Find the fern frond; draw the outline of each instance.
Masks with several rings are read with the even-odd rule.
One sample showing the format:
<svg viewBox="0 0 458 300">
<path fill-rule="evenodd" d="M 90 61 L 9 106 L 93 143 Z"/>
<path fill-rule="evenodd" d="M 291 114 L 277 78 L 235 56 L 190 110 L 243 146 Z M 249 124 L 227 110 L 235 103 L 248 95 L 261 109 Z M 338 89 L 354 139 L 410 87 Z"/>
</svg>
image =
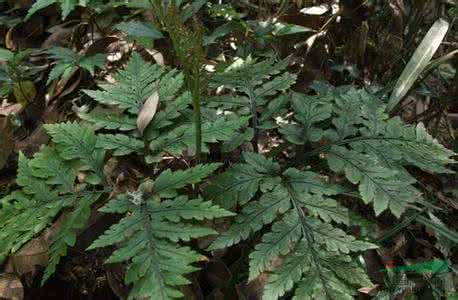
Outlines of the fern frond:
<svg viewBox="0 0 458 300">
<path fill-rule="evenodd" d="M 201 165 L 185 170 L 179 170 L 173 172 L 169 169 L 161 173 L 157 179 L 155 180 L 154 187 L 156 193 L 163 197 L 172 197 L 176 195 L 176 190 L 182 188 L 187 185 L 197 183 L 201 181 L 213 173 L 217 169 L 222 165 L 214 162 L 213 164 Z"/>
<path fill-rule="evenodd" d="M 68 247 L 71 247 L 75 245 L 76 240 L 79 230 L 83 229 L 87 222 L 91 214 L 91 205 L 98 200 L 102 193 L 90 193 L 83 196 L 74 203 L 75 208 L 64 221 L 64 223 L 58 233 L 53 239 L 49 251 L 49 261 L 44 273 L 42 280 L 42 284 L 48 280 L 50 276 L 54 273 L 61 257 L 66 255 Z"/>
<path fill-rule="evenodd" d="M 295 112 L 294 118 L 299 122 L 300 126 L 296 124 L 290 124 L 287 126 L 281 128 L 280 132 L 284 134 L 287 139 L 292 143 L 301 145 L 308 141 L 318 141 L 323 134 L 324 131 L 314 125 L 329 118 L 332 112 L 332 107 L 329 103 L 313 97 L 302 95 L 298 93 L 292 93 L 290 97 L 292 106 Z"/>
<path fill-rule="evenodd" d="M 226 231 L 222 233 L 214 240 L 209 249 L 212 250 L 228 247 L 248 238 L 252 234 L 262 229 L 264 225 L 272 223 L 278 215 L 287 212 L 291 207 L 289 195 L 284 189 L 279 188 L 271 193 L 264 194 L 258 202 L 250 202 L 243 208 L 242 213 L 237 216 L 233 225 Z"/>
<path fill-rule="evenodd" d="M 256 245 L 254 250 L 249 257 L 249 280 L 253 280 L 263 272 L 267 270 L 273 260 L 281 255 L 285 255 L 291 251 L 291 246 L 299 240 L 301 236 L 301 229 L 296 214 L 289 214 L 273 224 L 270 232 L 263 235 L 262 242 Z"/>
<path fill-rule="evenodd" d="M 57 193 L 49 191 L 46 199 L 30 198 L 30 196 L 19 191 L 16 191 L 0 200 L 0 261 L 10 254 L 15 252 L 36 235 L 46 228 L 63 207 L 64 201 L 60 202 Z"/>
<path fill-rule="evenodd" d="M 247 61 L 240 63 L 240 61 L 236 61 L 233 66 L 229 67 L 225 72 L 219 73 L 212 77 L 211 84 L 216 87 L 221 86 L 226 86 L 231 88 L 243 90 L 252 89 L 262 84 L 264 80 L 268 79 L 285 71 L 288 64 L 287 60 L 277 62 L 273 59 L 270 59 L 255 63 Z M 294 78 L 294 75 L 289 75 L 286 80 L 292 77 Z M 285 86 L 281 86 L 283 90 Z M 284 80 L 280 80 L 285 82 L 285 77 Z"/>
<path fill-rule="evenodd" d="M 273 59 L 262 61 L 258 63 L 237 61 L 224 72 L 218 73 L 212 78 L 211 85 L 215 87 L 226 87 L 232 89 L 233 91 L 230 97 L 212 97 L 217 101 L 212 105 L 221 104 L 220 99 L 225 100 L 224 107 L 233 110 L 241 108 L 238 112 L 241 115 L 247 115 L 251 117 L 251 126 L 253 131 L 254 147 L 257 148 L 257 142 L 260 128 L 269 128 L 272 125 L 260 124 L 258 117 L 258 107 L 269 106 L 271 101 L 275 101 L 275 97 L 280 95 L 294 84 L 296 80 L 296 76 L 287 72 L 288 61 L 287 59 L 277 62 Z M 241 145 L 245 140 L 236 136 L 231 139 L 237 140 L 234 147 Z M 273 115 L 272 111 L 267 113 Z"/>
<path fill-rule="evenodd" d="M 339 172 L 344 171 L 349 181 L 355 184 L 359 184 L 359 191 L 365 203 L 374 203 L 374 210 L 377 215 L 389 208 L 392 213 L 398 217 L 402 214 L 410 203 L 415 203 L 420 196 L 420 192 L 412 185 L 415 181 L 411 176 L 402 176 L 403 174 L 394 169 L 390 169 L 374 164 L 374 160 L 369 156 L 341 147 L 334 146 L 328 151 L 327 160 L 332 171 Z"/>
<path fill-rule="evenodd" d="M 32 195 L 39 199 L 45 199 L 50 193 L 50 188 L 43 179 L 37 178 L 34 174 L 35 172 L 31 164 L 31 160 L 26 157 L 21 151 L 19 154 L 18 167 L 18 171 L 17 175 L 16 182 L 22 189 L 23 192 L 27 194 Z"/>
<path fill-rule="evenodd" d="M 74 190 L 74 185 L 78 164 L 63 158 L 59 151 L 50 146 L 46 146 L 36 153 L 33 159 L 28 159 L 20 152 L 19 157 L 17 183 L 23 190 L 15 191 L 1 200 L 0 219 L 1 232 L 0 237 L 0 259 L 16 251 L 23 245 L 47 227 L 55 218 L 62 209 L 67 207 L 76 208 L 70 214 L 78 214 L 78 222 L 83 222 L 82 217 L 76 212 L 84 208 L 85 201 L 77 202 L 78 197 Z M 51 256 L 50 264 L 45 276 L 44 281 L 53 273 L 60 257 L 65 251 L 67 243 L 72 235 L 68 232 L 58 233 L 62 241 L 52 246 L 50 250 Z M 79 157 L 75 153 L 74 146 L 61 138 L 59 129 L 52 127 L 59 138 L 55 139 L 60 143 L 62 151 L 69 157 Z M 82 228 L 80 226 L 68 225 L 73 228 Z M 76 222 L 70 218 L 69 224 Z M 66 224 L 61 230 L 67 229 Z M 86 146 L 91 143 L 83 142 Z M 83 134 L 76 137 L 84 137 Z"/>
<path fill-rule="evenodd" d="M 35 177 L 46 179 L 46 184 L 53 185 L 58 185 L 58 191 L 62 193 L 72 193 L 75 179 L 76 177 L 76 170 L 59 156 L 56 150 L 48 146 L 46 146 L 36 153 L 33 160 L 29 161 L 32 168 L 32 172 Z"/>
<path fill-rule="evenodd" d="M 199 198 L 189 200 L 187 196 L 180 196 L 177 191 L 187 185 L 198 183 L 217 169 L 219 164 L 197 165 L 189 170 L 171 172 L 167 170 L 160 174 L 153 184 L 146 183 L 135 192 L 121 195 L 110 201 L 99 211 L 125 214 L 124 218 L 112 226 L 89 247 L 91 249 L 113 245 L 117 245 L 118 249 L 108 258 L 107 263 L 128 262 L 128 267 L 125 279 L 127 284 L 133 284 L 130 294 L 128 299 L 136 299 L 146 297 L 152 299 L 166 299 L 179 298 L 184 295 L 176 288 L 189 283 L 186 274 L 199 270 L 192 265 L 204 258 L 189 248 L 178 244 L 196 238 L 211 235 L 216 233 L 213 229 L 195 224 L 195 221 L 233 215 L 214 204 Z M 162 202 L 159 197 L 166 197 Z M 146 186 L 153 187 L 148 190 Z"/>
<path fill-rule="evenodd" d="M 80 117 L 94 124 L 96 129 L 118 130 L 131 133 L 133 136 L 114 134 L 99 135 L 97 147 L 112 150 L 114 156 L 125 155 L 133 152 L 144 153 L 145 148 L 142 143 L 152 141 L 150 147 L 156 160 L 159 160 L 161 155 L 167 152 L 179 155 L 191 144 L 195 133 L 188 131 L 189 122 L 183 123 L 186 113 L 190 112 L 191 96 L 189 92 L 183 92 L 184 81 L 183 74 L 175 70 L 167 71 L 161 66 L 145 62 L 139 54 L 134 52 L 126 67 L 118 72 L 115 77 L 115 83 L 98 85 L 102 90 L 85 90 L 84 92 L 100 104 L 113 106 L 118 110 L 117 114 L 99 113 L 95 110 L 88 113 L 81 113 Z M 136 119 L 144 103 L 156 90 L 159 95 L 159 109 L 147 127 L 144 134 L 144 141 L 135 140 L 135 133 L 129 132 L 137 128 Z M 219 134 L 224 141 L 225 132 L 233 133 L 235 125 L 226 124 L 229 127 L 223 128 L 221 123 L 212 125 L 206 130 L 207 136 L 206 142 L 214 141 L 214 135 Z M 147 156 L 147 162 L 154 162 L 153 155 Z M 171 148 L 166 148 L 169 143 Z"/>
<path fill-rule="evenodd" d="M 208 198 L 221 205 L 226 208 L 232 208 L 236 203 L 245 204 L 252 199 L 261 186 L 266 190 L 280 180 L 278 176 L 279 166 L 277 163 L 267 159 L 262 156 L 250 153 L 244 153 L 244 158 L 251 163 L 243 164 L 235 164 L 223 173 L 215 177 L 211 184 L 206 188 L 205 193 Z"/>
<path fill-rule="evenodd" d="M 388 208 L 395 216 L 400 217 L 407 207 L 424 203 L 419 192 L 414 186 L 416 181 L 403 166 L 415 166 L 430 172 L 443 173 L 451 172 L 445 166 L 454 162 L 451 157 L 455 154 L 441 145 L 428 134 L 422 124 L 415 126 L 406 125 L 398 118 L 390 118 L 385 111 L 386 105 L 377 98 L 364 90 L 357 90 L 353 88 L 340 88 L 315 96 L 306 96 L 295 93 L 291 95 L 291 104 L 295 114 L 294 120 L 281 128 L 280 132 L 292 143 L 301 144 L 323 140 L 327 142 L 319 148 L 304 155 L 309 156 L 317 154 L 325 155 L 329 166 L 332 171 L 345 174 L 346 178 L 352 183 L 358 185 L 359 193 L 365 203 L 372 203 L 377 216 Z M 324 131 L 326 125 L 328 129 Z"/>
<path fill-rule="evenodd" d="M 144 61 L 138 53 L 134 52 L 125 69 L 119 71 L 115 77 L 116 83 L 114 84 L 102 84 L 98 86 L 103 90 L 84 90 L 85 93 L 96 101 L 102 104 L 114 105 L 122 109 L 127 109 L 127 111 L 133 114 L 138 114 L 143 103 L 154 91 L 157 87 L 158 83 L 157 82 L 163 74 L 163 71 L 159 65 L 149 64 Z"/>
<path fill-rule="evenodd" d="M 187 123 L 175 128 L 151 141 L 149 146 L 155 156 L 156 161 L 164 154 L 171 154 L 177 156 L 181 156 L 185 150 L 195 151 L 195 143 L 194 139 L 195 135 L 195 128 L 190 128 L 191 124 Z M 209 152 L 206 143 L 215 143 L 219 141 L 226 141 L 232 138 L 239 128 L 245 125 L 247 122 L 247 118 L 242 118 L 231 120 L 227 120 L 221 117 L 212 122 L 204 122 L 202 125 L 202 152 Z"/>
<path fill-rule="evenodd" d="M 318 218 L 330 222 L 349 224 L 349 218 L 347 210 L 339 205 L 336 200 L 328 197 L 339 193 L 342 189 L 332 184 L 327 183 L 323 178 L 311 172 L 303 172 L 293 168 L 281 172 L 277 163 L 264 159 L 261 155 L 244 153 L 246 164 L 239 164 L 253 171 L 275 174 L 279 180 L 270 180 L 269 184 L 258 185 L 256 192 L 261 190 L 262 196 L 257 200 L 252 200 L 247 203 L 238 203 L 243 206 L 241 213 L 236 216 L 234 223 L 229 229 L 214 240 L 209 249 L 215 249 L 227 247 L 249 237 L 272 223 L 271 229 L 264 234 L 261 241 L 250 255 L 250 273 L 249 278 L 253 279 L 261 273 L 273 269 L 269 284 L 265 287 L 264 299 L 277 299 L 290 290 L 310 272 L 314 272 L 325 295 L 337 294 L 332 285 L 327 282 L 328 273 L 332 274 L 332 269 L 328 267 L 322 256 L 337 253 L 344 256 L 354 252 L 362 251 L 376 247 L 373 243 L 359 240 L 329 223 L 322 222 Z M 342 278 L 335 283 L 343 289 L 352 290 Z M 278 258 L 281 264 L 273 263 Z"/>
<path fill-rule="evenodd" d="M 124 156 L 133 153 L 137 153 L 142 154 L 144 149 L 144 142 L 140 140 L 133 138 L 123 134 L 118 134 L 114 135 L 110 134 L 98 134 L 97 137 L 96 148 L 101 149 L 108 150 L 112 150 L 112 155 L 117 156 Z"/>
<path fill-rule="evenodd" d="M 234 214 L 223 209 L 216 205 L 213 205 L 211 201 L 205 201 L 200 198 L 194 199 L 190 199 L 186 196 L 179 196 L 171 200 L 166 200 L 159 203 L 153 202 L 149 210 L 153 217 L 170 221 L 177 222 L 181 219 L 188 220 L 192 219 L 201 221 L 205 219 L 210 219 L 231 216 L 235 215 Z"/>
<path fill-rule="evenodd" d="M 91 183 L 99 183 L 103 178 L 104 151 L 98 150 L 95 149 L 97 137 L 93 131 L 76 123 L 66 122 L 68 123 L 50 124 L 44 126 L 47 132 L 52 138 L 58 152 L 60 156 L 66 160 L 78 160 L 82 165 L 82 170 L 89 170 L 93 172 L 91 180 L 90 178 Z"/>
<path fill-rule="evenodd" d="M 70 49 L 61 47 L 53 47 L 47 51 L 50 57 L 51 58 L 57 61 L 57 63 L 51 70 L 48 77 L 47 84 L 48 84 L 62 76 L 64 79 L 68 79 L 73 74 L 73 70 L 79 67 L 83 69 L 88 71 L 93 76 L 96 68 L 100 68 L 104 65 L 105 61 L 105 56 L 102 54 L 97 54 L 93 56 L 87 57 L 79 54 L 75 52 Z"/>
<path fill-rule="evenodd" d="M 131 117 L 127 115 L 123 115 L 115 114 L 114 112 L 104 113 L 91 112 L 89 113 L 79 113 L 78 116 L 82 119 L 92 123 L 95 130 L 104 129 L 112 130 L 129 131 L 133 130 L 137 128 L 135 118 Z"/>
</svg>

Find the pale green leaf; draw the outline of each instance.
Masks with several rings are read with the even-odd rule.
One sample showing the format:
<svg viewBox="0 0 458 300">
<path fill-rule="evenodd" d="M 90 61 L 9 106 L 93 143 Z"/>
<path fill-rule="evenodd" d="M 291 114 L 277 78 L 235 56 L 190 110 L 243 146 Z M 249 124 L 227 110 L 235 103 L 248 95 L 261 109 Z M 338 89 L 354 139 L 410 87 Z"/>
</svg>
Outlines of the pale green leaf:
<svg viewBox="0 0 458 300">
<path fill-rule="evenodd" d="M 422 72 L 425 69 L 442 42 L 449 28 L 449 23 L 443 19 L 439 19 L 431 27 L 414 53 L 397 82 L 390 97 L 389 102 L 387 107 L 387 111 L 391 111 L 402 99 L 408 92 Z"/>
</svg>

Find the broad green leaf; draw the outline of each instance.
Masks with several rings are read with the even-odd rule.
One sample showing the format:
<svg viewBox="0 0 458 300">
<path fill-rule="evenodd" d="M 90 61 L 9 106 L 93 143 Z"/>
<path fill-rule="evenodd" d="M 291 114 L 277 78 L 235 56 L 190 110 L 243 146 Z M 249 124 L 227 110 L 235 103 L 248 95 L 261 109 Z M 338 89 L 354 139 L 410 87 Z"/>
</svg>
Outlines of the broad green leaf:
<svg viewBox="0 0 458 300">
<path fill-rule="evenodd" d="M 53 4 L 58 2 L 58 0 L 36 0 L 36 1 L 29 10 L 25 18 L 26 21 L 34 14 L 38 11 Z"/>
<path fill-rule="evenodd" d="M 432 26 L 416 50 L 402 73 L 395 86 L 389 100 L 387 111 L 392 111 L 394 108 L 408 92 L 422 72 L 427 66 L 435 53 L 439 47 L 447 32 L 449 27 L 449 23 L 443 19 L 439 19 Z"/>
<path fill-rule="evenodd" d="M 164 37 L 160 31 L 155 28 L 150 24 L 144 22 L 130 21 L 128 22 L 124 22 L 117 24 L 114 28 L 119 30 L 134 38 L 136 37 L 143 38 L 156 39 L 160 39 Z"/>
<path fill-rule="evenodd" d="M 290 35 L 292 34 L 310 32 L 317 32 L 314 29 L 299 25 L 293 24 L 289 24 L 280 22 L 276 22 L 274 25 L 273 35 L 278 36 Z"/>
<path fill-rule="evenodd" d="M 11 60 L 14 56 L 14 53 L 6 49 L 0 48 L 0 61 L 7 61 Z"/>
</svg>

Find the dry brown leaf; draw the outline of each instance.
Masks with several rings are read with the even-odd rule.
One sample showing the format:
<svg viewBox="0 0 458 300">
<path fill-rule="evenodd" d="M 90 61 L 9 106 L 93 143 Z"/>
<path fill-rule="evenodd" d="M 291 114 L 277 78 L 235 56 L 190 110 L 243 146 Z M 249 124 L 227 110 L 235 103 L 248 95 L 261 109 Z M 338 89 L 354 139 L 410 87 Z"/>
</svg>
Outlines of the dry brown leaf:
<svg viewBox="0 0 458 300">
<path fill-rule="evenodd" d="M 48 254 L 49 246 L 47 241 L 41 236 L 31 240 L 27 243 L 15 254 L 10 256 L 6 266 L 5 271 L 9 273 L 14 273 L 19 276 L 22 276 L 29 273 L 33 276 L 37 270 L 36 266 L 40 266 L 45 267 L 48 263 Z"/>
<path fill-rule="evenodd" d="M 161 66 L 165 66 L 165 62 L 163 54 L 157 50 L 153 49 L 145 49 L 153 58 L 156 62 L 157 64 Z"/>
<path fill-rule="evenodd" d="M 68 79 L 64 80 L 62 80 L 62 79 L 58 81 L 56 91 L 57 89 L 57 94 L 56 94 L 52 96 L 57 96 L 58 94 L 58 99 L 59 99 L 68 95 L 72 93 L 79 85 L 82 79 L 83 72 L 80 68 L 79 70 L 75 70 L 74 74 L 69 77 Z M 74 75 L 77 71 L 78 73 L 78 78 L 77 76 L 76 80 Z M 68 81 L 72 82 L 72 84 L 68 86 L 67 85 Z M 65 90 L 64 87 L 68 87 Z"/>
<path fill-rule="evenodd" d="M 142 136 L 144 130 L 151 121 L 156 113 L 159 103 L 159 95 L 157 91 L 155 91 L 146 101 L 143 105 L 137 118 L 137 127 L 141 134 Z"/>
<path fill-rule="evenodd" d="M 73 28 L 65 28 L 61 25 L 57 26 L 54 26 L 52 30 L 48 30 L 48 32 L 51 32 L 51 35 L 45 40 L 41 46 L 41 48 L 45 49 L 53 47 L 64 46 L 68 43 L 70 37 L 71 37 L 73 30 Z"/>
<path fill-rule="evenodd" d="M 15 42 L 14 44 L 13 35 L 15 28 L 13 25 L 8 31 L 5 37 L 5 45 L 7 49 L 12 50 L 14 51 L 17 48 Z"/>
<path fill-rule="evenodd" d="M 18 141 L 15 144 L 15 150 L 24 152 L 27 155 L 31 155 L 36 152 L 40 149 L 41 145 L 48 143 L 49 139 L 49 137 L 46 132 L 43 126 L 43 124 L 36 129 L 26 138 L 24 140 Z"/>
<path fill-rule="evenodd" d="M 363 287 L 357 290 L 360 292 L 360 293 L 372 296 L 375 296 L 377 293 L 380 286 L 379 284 L 375 284 L 374 286 L 368 287 Z"/>
<path fill-rule="evenodd" d="M 8 103 L 5 99 L 0 105 L 0 115 L 3 116 L 7 116 L 11 114 L 18 114 L 23 110 L 23 106 L 21 104 L 17 103 Z"/>
<path fill-rule="evenodd" d="M 0 274 L 0 298 L 2 299 L 15 300 L 20 300 L 24 299 L 24 291 L 23 286 L 21 282 L 18 277 L 12 274 Z"/>
</svg>

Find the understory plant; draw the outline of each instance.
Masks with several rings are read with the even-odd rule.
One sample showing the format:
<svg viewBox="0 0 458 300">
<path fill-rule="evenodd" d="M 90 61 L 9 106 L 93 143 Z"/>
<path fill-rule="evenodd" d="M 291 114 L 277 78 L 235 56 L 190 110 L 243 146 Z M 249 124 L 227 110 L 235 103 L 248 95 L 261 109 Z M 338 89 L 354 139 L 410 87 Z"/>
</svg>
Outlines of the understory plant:
<svg viewBox="0 0 458 300">
<path fill-rule="evenodd" d="M 78 234 L 85 228 L 94 207 L 102 205 L 98 212 L 122 215 L 121 219 L 115 223 L 90 246 L 88 250 L 110 246 L 115 250 L 106 262 L 126 264 L 125 282 L 131 285 L 130 298 L 170 299 L 183 297 L 178 286 L 189 283 L 188 274 L 197 270 L 196 265 L 204 257 L 191 247 L 188 241 L 210 235 L 216 235 L 207 251 L 229 247 L 252 237 L 256 241 L 250 255 L 248 280 L 253 280 L 264 273 L 270 274 L 263 294 L 265 299 L 277 299 L 293 290 L 296 299 L 351 299 L 356 287 L 371 285 L 363 266 L 357 258 L 360 252 L 378 247 L 366 238 L 353 236 L 348 232 L 353 212 L 340 200 L 348 195 L 373 207 L 376 216 L 387 210 L 399 219 L 406 210 L 428 207 L 416 185 L 416 180 L 405 167 L 411 166 L 433 173 L 450 172 L 447 168 L 453 154 L 430 136 L 422 125 L 406 125 L 397 117 L 392 118 L 385 111 L 386 105 L 364 89 L 316 84 L 315 96 L 289 91 L 293 75 L 270 76 L 279 73 L 275 67 L 285 63 L 259 62 L 253 69 L 260 73 L 261 66 L 268 69 L 264 79 L 247 88 L 235 83 L 241 71 L 230 69 L 213 81 L 229 88 L 222 98 L 227 100 L 232 93 L 247 92 L 252 101 L 256 99 L 256 110 L 236 94 L 236 106 L 249 105 L 247 110 L 228 109 L 227 103 L 214 99 L 203 108 L 202 149 L 209 152 L 208 143 L 227 143 L 246 128 L 255 115 L 264 116 L 258 124 L 269 124 L 263 132 L 284 141 L 287 160 L 247 151 L 243 152 L 241 161 L 232 164 L 224 171 L 212 176 L 222 164 L 215 162 L 181 170 L 172 170 L 162 163 L 164 156 L 187 158 L 195 151 L 190 92 L 185 91 L 182 73 L 145 62 L 139 54 L 134 52 L 126 67 L 118 72 L 114 83 L 99 84 L 100 89 L 83 91 L 94 101 L 91 108 L 79 114 L 82 121 L 50 124 L 45 127 L 52 140 L 30 159 L 20 153 L 17 181 L 19 188 L 2 199 L 0 214 L 1 237 L 0 252 L 2 259 L 17 251 L 28 241 L 51 225 L 59 214 L 65 216 L 50 246 L 50 259 L 43 281 L 53 274 L 59 261 L 76 242 Z M 120 187 L 107 173 L 107 164 L 109 158 L 141 160 L 152 171 L 134 180 L 132 188 Z M 228 230 L 219 233 L 199 221 L 230 216 L 234 218 Z M 151 97 L 158 98 L 151 120 L 139 130 L 138 118 Z M 204 193 L 191 187 L 203 185 Z"/>
<path fill-rule="evenodd" d="M 369 286 L 370 281 L 356 259 L 356 253 L 376 247 L 373 243 L 357 239 L 345 231 L 350 224 L 351 213 L 338 199 L 350 195 L 366 204 L 372 205 L 376 216 L 387 210 L 399 218 L 407 209 L 419 209 L 428 205 L 415 185 L 416 179 L 406 170 L 405 166 L 415 166 L 425 171 L 436 173 L 448 173 L 446 165 L 454 161 L 450 158 L 454 153 L 443 147 L 427 133 L 423 125 L 411 126 L 405 124 L 398 118 L 390 118 L 385 111 L 386 105 L 363 89 L 359 90 L 352 87 L 335 88 L 325 85 L 317 85 L 317 95 L 309 96 L 293 92 L 286 96 L 288 109 L 278 126 L 279 135 L 295 147 L 290 151 L 295 167 L 288 160 L 283 164 L 258 154 L 244 153 L 244 163 L 235 164 L 212 180 L 212 184 L 207 189 L 207 196 L 227 208 L 242 207 L 230 228 L 215 239 L 209 249 L 218 249 L 231 246 L 263 232 L 249 256 L 249 280 L 253 280 L 263 272 L 272 273 L 264 291 L 264 299 L 277 299 L 294 288 L 294 299 L 352 299 L 352 292 L 356 286 Z"/>
<path fill-rule="evenodd" d="M 225 255 L 221 249 L 244 248 L 239 277 L 245 283 L 258 280 L 262 285 L 262 299 L 354 299 L 359 288 L 373 288 L 362 254 L 379 246 L 372 236 L 363 233 L 357 220 L 363 212 L 374 219 L 382 215 L 399 220 L 413 212 L 428 222 L 425 212 L 433 212 L 435 208 L 424 195 L 417 174 L 449 174 L 454 154 L 430 135 L 422 123 L 412 125 L 389 113 L 385 102 L 368 89 L 354 86 L 333 86 L 326 82 L 314 82 L 306 94 L 297 81 L 298 76 L 290 72 L 290 59 L 245 57 L 218 64 L 211 72 L 205 69 L 204 32 L 196 20 L 191 31 L 185 24 L 192 14 L 179 13 L 180 5 L 186 3 L 188 8 L 198 11 L 206 1 L 151 1 L 130 3 L 136 7 L 156 8 L 152 23 L 169 35 L 178 63 L 178 69 L 148 62 L 146 51 L 127 51 L 128 60 L 119 60 L 120 67 L 103 81 L 80 91 L 76 118 L 65 122 L 43 125 L 50 141 L 31 157 L 19 151 L 16 186 L 0 200 L 0 263 L 5 262 L 31 240 L 41 235 L 49 236 L 49 260 L 42 278 L 42 285 L 55 273 L 61 260 L 78 242 L 78 237 L 102 214 L 111 216 L 104 232 L 95 238 L 87 250 L 103 254 L 105 263 L 119 265 L 124 273 L 124 282 L 129 288 L 128 299 L 180 299 L 186 296 L 185 287 L 212 256 Z M 48 77 L 48 84 L 59 79 L 69 79 L 75 70 L 82 68 L 93 74 L 105 64 L 105 55 L 83 56 L 70 49 L 55 47 L 47 51 L 56 62 Z M 29 16 L 52 4 L 59 4 L 65 18 L 77 8 L 105 1 L 79 1 L 39 0 L 32 7 Z M 8 53 L 4 70 L 9 92 L 14 90 L 17 70 L 13 53 Z"/>
</svg>

